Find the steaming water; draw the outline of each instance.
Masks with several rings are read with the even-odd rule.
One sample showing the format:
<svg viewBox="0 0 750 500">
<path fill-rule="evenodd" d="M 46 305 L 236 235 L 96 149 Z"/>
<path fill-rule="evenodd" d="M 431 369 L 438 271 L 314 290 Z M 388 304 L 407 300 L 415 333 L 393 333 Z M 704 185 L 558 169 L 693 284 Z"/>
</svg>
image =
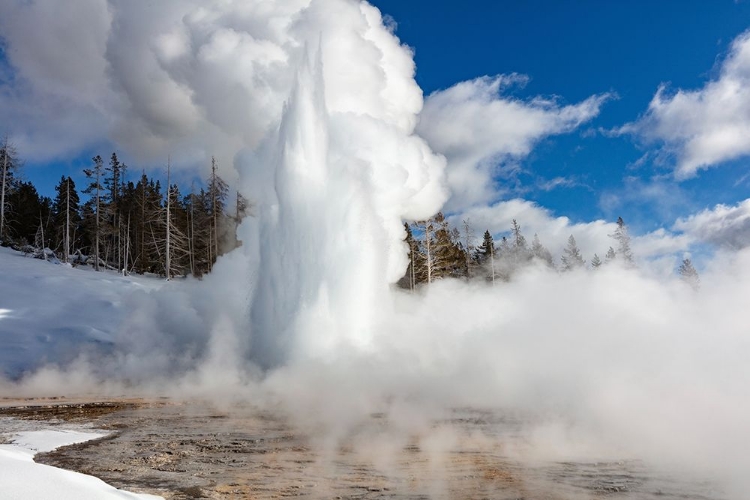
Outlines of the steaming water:
<svg viewBox="0 0 750 500">
<path fill-rule="evenodd" d="M 580 500 L 597 498 L 658 500 L 666 498 L 688 500 L 722 500 L 716 485 L 673 473 L 661 472 L 638 461 L 542 461 L 520 457 L 508 451 L 523 444 L 524 420 L 494 412 L 458 409 L 433 422 L 433 431 L 407 437 L 404 445 L 387 446 L 394 438 L 387 417 L 375 415 L 334 448 L 325 448 L 315 437 L 295 428 L 283 414 L 242 406 L 228 412 L 195 403 L 170 404 L 116 412 L 98 418 L 95 425 L 116 431 L 115 437 L 71 447 L 36 458 L 40 461 L 96 475 L 119 487 L 148 490 L 170 498 L 231 498 L 235 497 L 274 498 L 289 496 L 305 498 L 429 499 L 472 499 L 476 498 Z M 8 428 L 29 428 L 29 422 Z"/>
</svg>

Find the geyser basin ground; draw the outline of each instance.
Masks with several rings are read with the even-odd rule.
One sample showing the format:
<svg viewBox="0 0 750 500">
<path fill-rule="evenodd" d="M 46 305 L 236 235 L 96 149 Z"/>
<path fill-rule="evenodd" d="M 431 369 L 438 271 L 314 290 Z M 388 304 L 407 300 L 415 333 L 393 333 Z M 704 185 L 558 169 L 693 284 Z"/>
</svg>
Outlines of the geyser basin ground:
<svg viewBox="0 0 750 500">
<path fill-rule="evenodd" d="M 423 432 L 405 436 L 394 433 L 387 415 L 376 414 L 342 439 L 333 441 L 294 426 L 281 411 L 242 405 L 220 408 L 196 401 L 184 402 L 171 400 L 71 401 L 63 399 L 47 400 L 4 401 L 0 416 L 37 420 L 47 425 L 72 421 L 89 422 L 112 433 L 108 438 L 66 447 L 35 457 L 40 462 L 93 475 L 119 488 L 148 492 L 169 499 L 215 498 L 261 498 L 470 499 L 481 498 L 506 499 L 659 499 L 668 498 L 714 500 L 724 499 L 713 484 L 658 471 L 637 460 L 596 460 L 560 461 L 540 460 L 529 450 L 524 451 L 524 419 L 495 412 L 466 409 L 448 410 Z"/>
</svg>

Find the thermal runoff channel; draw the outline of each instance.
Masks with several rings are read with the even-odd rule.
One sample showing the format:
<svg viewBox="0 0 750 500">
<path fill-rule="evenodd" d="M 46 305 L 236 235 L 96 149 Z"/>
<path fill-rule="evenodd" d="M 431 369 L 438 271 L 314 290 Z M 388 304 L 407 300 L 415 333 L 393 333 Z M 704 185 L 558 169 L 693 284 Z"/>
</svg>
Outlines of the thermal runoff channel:
<svg viewBox="0 0 750 500">
<path fill-rule="evenodd" d="M 572 106 L 512 100 L 498 104 L 501 79 L 481 79 L 457 85 L 424 104 L 411 49 L 402 44 L 374 6 L 349 0 L 276 1 L 272 2 L 221 2 L 205 8 L 200 2 L 158 2 L 148 23 L 140 23 L 142 2 L 122 2 L 105 12 L 92 44 L 108 62 L 102 102 L 113 107 L 112 138 L 124 147 L 159 157 L 165 143 L 230 152 L 218 162 L 236 173 L 236 188 L 253 203 L 253 213 L 236 228 L 242 245 L 220 258 L 204 279 L 173 280 L 163 286 L 122 291 L 104 319 L 79 306 L 69 309 L 110 337 L 63 360 L 47 358 L 1 386 L 7 393 L 30 395 L 71 389 L 117 394 L 135 392 L 231 402 L 244 401 L 285 411 L 297 425 L 320 437 L 320 446 L 334 449 L 374 414 L 387 416 L 392 431 L 379 442 L 384 465 L 391 450 L 404 450 L 414 435 L 431 435 L 435 451 L 449 449 L 453 439 L 436 428 L 435 419 L 456 408 L 489 409 L 525 423 L 506 453 L 542 461 L 638 459 L 712 477 L 730 493 L 747 491 L 750 447 L 749 348 L 750 251 L 730 249 L 707 256 L 697 288 L 628 253 L 626 227 L 599 221 L 580 227 L 589 242 L 597 230 L 626 258 L 613 258 L 592 270 L 572 264 L 564 273 L 531 256 L 523 266 L 491 261 L 472 279 L 442 279 L 410 290 L 396 287 L 411 265 L 404 221 L 425 221 L 450 204 L 451 193 L 486 195 L 487 157 L 462 150 L 478 137 L 448 123 L 464 123 L 466 114 L 443 112 L 461 101 L 480 109 L 485 101 L 498 109 L 544 117 L 548 127 L 518 140 L 517 151 L 528 151 L 539 136 L 569 131 L 597 115 L 607 96 L 594 96 Z M 9 318 L 24 308 L 20 303 L 0 308 Z M 139 82 L 156 67 L 155 80 L 145 89 Z M 46 327 L 31 318 L 25 324 L 39 334 Z M 148 131 L 169 129 L 159 142 Z"/>
</svg>

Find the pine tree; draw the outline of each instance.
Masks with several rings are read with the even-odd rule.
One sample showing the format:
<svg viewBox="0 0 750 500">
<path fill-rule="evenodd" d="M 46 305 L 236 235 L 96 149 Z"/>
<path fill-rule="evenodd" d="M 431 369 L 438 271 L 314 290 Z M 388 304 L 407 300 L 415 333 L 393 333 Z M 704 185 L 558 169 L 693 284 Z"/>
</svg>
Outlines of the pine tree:
<svg viewBox="0 0 750 500">
<path fill-rule="evenodd" d="M 109 165 L 103 170 L 108 174 L 104 179 L 104 186 L 109 192 L 109 201 L 115 206 L 117 207 L 122 188 L 122 171 L 125 165 L 120 163 L 116 153 L 113 152 L 110 158 Z"/>
<path fill-rule="evenodd" d="M 630 238 L 627 227 L 623 221 L 622 217 L 618 217 L 617 222 L 616 220 L 617 227 L 614 233 L 609 236 L 613 238 L 617 241 L 617 248 L 616 257 L 622 260 L 627 267 L 634 267 L 634 262 L 632 252 L 630 246 Z"/>
<path fill-rule="evenodd" d="M 516 267 L 515 246 L 511 244 L 507 237 L 503 236 L 497 248 L 495 264 L 496 266 L 496 276 L 504 281 L 509 281 Z"/>
<path fill-rule="evenodd" d="M 219 244 L 220 238 L 220 224 L 225 212 L 225 206 L 228 193 L 228 186 L 224 180 L 218 175 L 218 166 L 214 157 L 211 158 L 211 174 L 208 185 L 207 193 L 210 199 L 211 207 L 211 221 L 212 245 L 209 249 L 211 253 L 209 259 L 212 265 L 220 253 L 220 248 Z"/>
<path fill-rule="evenodd" d="M 521 232 L 521 227 L 514 218 L 512 222 L 511 235 L 513 240 L 512 243 L 512 266 L 514 270 L 529 263 L 533 256 L 529 249 L 525 238 Z"/>
<path fill-rule="evenodd" d="M 119 161 L 117 154 L 113 152 L 110 158 L 109 165 L 104 168 L 105 174 L 103 181 L 104 192 L 107 194 L 101 197 L 104 201 L 102 209 L 103 218 L 106 228 L 105 232 L 107 237 L 107 248 L 112 249 L 113 255 L 113 263 L 115 263 L 118 269 L 123 269 L 123 252 L 121 235 L 122 227 L 122 197 L 124 178 L 127 166 Z"/>
<path fill-rule="evenodd" d="M 616 253 L 614 249 L 610 246 L 606 255 L 605 256 L 605 263 L 609 263 L 615 260 L 616 258 Z"/>
<path fill-rule="evenodd" d="M 144 171 L 135 186 L 134 195 L 135 206 L 134 207 L 135 219 L 133 223 L 134 249 L 134 261 L 133 268 L 139 273 L 144 273 L 148 267 L 146 261 L 146 239 L 147 215 L 148 205 L 146 201 L 147 197 L 148 179 Z"/>
<path fill-rule="evenodd" d="M 521 227 L 515 219 L 513 219 L 511 229 L 510 238 L 503 237 L 499 245 L 496 262 L 497 266 L 497 275 L 505 281 L 509 281 L 515 272 L 521 268 L 529 264 L 533 258 L 533 253 L 528 247 L 526 240 L 521 231 Z"/>
<path fill-rule="evenodd" d="M 416 277 L 416 256 L 418 247 L 410 226 L 406 221 L 404 224 L 404 228 L 406 235 L 404 240 L 407 246 L 409 263 L 405 274 L 401 280 L 399 280 L 399 286 L 403 288 L 407 288 L 412 291 L 415 290 L 417 282 Z"/>
<path fill-rule="evenodd" d="M 125 274 L 129 273 L 134 267 L 134 262 L 133 260 L 135 243 L 137 242 L 137 198 L 137 188 L 132 181 L 125 182 L 123 178 L 119 207 L 120 229 L 118 239 L 121 240 L 122 269 Z"/>
<path fill-rule="evenodd" d="M 570 271 L 585 267 L 585 262 L 577 245 L 574 236 L 570 235 L 567 246 L 563 251 L 563 255 L 561 258 L 563 269 L 565 271 Z"/>
<path fill-rule="evenodd" d="M 234 225 L 234 229 L 231 235 L 231 246 L 229 250 L 239 247 L 242 243 L 237 236 L 237 231 L 242 220 L 247 216 L 250 209 L 250 205 L 247 199 L 238 191 L 236 191 L 235 208 L 234 213 L 231 218 Z"/>
<path fill-rule="evenodd" d="M 52 202 L 50 198 L 40 196 L 32 182 L 19 182 L 9 194 L 8 201 L 13 208 L 13 216 L 7 220 L 7 232 L 14 236 L 19 247 L 31 244 L 35 246 L 38 240 L 40 245 L 48 246 L 48 237 L 51 227 L 51 208 Z M 45 232 L 44 242 L 40 239 L 41 232 Z"/>
<path fill-rule="evenodd" d="M 495 254 L 496 252 L 493 238 L 489 230 L 486 230 L 483 236 L 483 241 L 481 246 L 476 250 L 476 259 L 480 265 L 487 269 L 486 275 L 488 280 L 494 284 L 496 275 L 495 268 Z"/>
<path fill-rule="evenodd" d="M 700 287 L 700 281 L 699 276 L 697 271 L 692 264 L 691 259 L 685 258 L 680 266 L 678 270 L 681 280 L 691 286 L 694 290 L 698 290 Z"/>
<path fill-rule="evenodd" d="M 91 159 L 94 163 L 94 167 L 90 169 L 84 169 L 85 176 L 90 180 L 90 184 L 83 192 L 87 194 L 91 194 L 94 200 L 93 208 L 95 220 L 94 227 L 94 246 L 93 250 L 95 261 L 94 266 L 95 270 L 100 271 L 100 249 L 101 227 L 101 196 L 103 188 L 101 181 L 103 174 L 103 159 L 98 155 Z"/>
<path fill-rule="evenodd" d="M 213 235 L 213 218 L 211 212 L 211 201 L 207 192 L 202 187 L 198 193 L 192 192 L 189 201 L 190 233 L 191 255 L 193 263 L 193 274 L 199 277 L 206 273 L 210 272 L 212 264 L 212 249 L 214 240 Z"/>
<path fill-rule="evenodd" d="M 601 260 L 597 254 L 594 254 L 594 255 L 591 261 L 591 266 L 593 270 L 597 269 L 602 265 L 602 261 Z"/>
<path fill-rule="evenodd" d="M 531 252 L 533 257 L 545 263 L 549 267 L 555 269 L 554 261 L 552 255 L 547 248 L 542 245 L 537 234 L 535 233 L 532 243 Z"/>
<path fill-rule="evenodd" d="M 146 186 L 143 213 L 144 213 L 145 234 L 144 259 L 148 267 L 147 271 L 157 274 L 161 274 L 164 268 L 163 259 L 162 238 L 164 221 L 163 212 L 163 202 L 164 198 L 161 192 L 161 185 L 159 180 L 149 179 L 148 185 Z"/>
<path fill-rule="evenodd" d="M 132 241 L 132 269 L 141 274 L 147 272 L 160 272 L 163 268 L 162 254 L 156 238 L 161 239 L 163 223 L 162 208 L 162 202 L 163 198 L 160 189 L 160 184 L 149 178 L 144 171 L 128 196 L 130 207 L 130 230 Z"/>
<path fill-rule="evenodd" d="M 237 226 L 241 223 L 242 219 L 246 217 L 251 207 L 246 198 L 237 190 L 236 195 L 235 211 L 234 220 Z"/>
<path fill-rule="evenodd" d="M 75 183 L 70 176 L 62 176 L 60 181 L 55 188 L 57 195 L 54 200 L 52 208 L 56 231 L 55 232 L 57 242 L 55 249 L 62 247 L 61 254 L 65 263 L 70 262 L 71 246 L 76 240 L 76 235 L 81 222 L 80 211 L 80 203 L 79 196 L 76 190 Z"/>
<path fill-rule="evenodd" d="M 460 234 L 457 229 L 451 228 L 448 221 L 440 211 L 434 218 L 435 226 L 434 262 L 435 266 L 432 278 L 461 277 L 465 277 L 465 266 L 466 258 L 460 243 Z"/>
<path fill-rule="evenodd" d="M 517 222 L 515 218 L 512 221 L 512 226 L 511 230 L 513 238 L 513 245 L 515 249 L 521 250 L 525 250 L 527 247 L 526 238 L 522 235 L 520 226 Z"/>
<path fill-rule="evenodd" d="M 462 221 L 464 230 L 463 237 L 463 252 L 465 256 L 465 274 L 467 279 L 471 279 L 474 273 L 474 268 L 476 263 L 473 257 L 475 252 L 474 243 L 474 233 L 469 220 L 467 219 Z"/>
</svg>

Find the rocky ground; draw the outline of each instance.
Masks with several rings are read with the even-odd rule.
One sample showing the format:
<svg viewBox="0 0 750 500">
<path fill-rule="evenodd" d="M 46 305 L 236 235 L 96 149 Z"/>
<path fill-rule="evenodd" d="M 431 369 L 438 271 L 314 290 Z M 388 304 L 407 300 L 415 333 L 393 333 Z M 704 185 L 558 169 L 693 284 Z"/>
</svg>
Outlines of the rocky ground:
<svg viewBox="0 0 750 500">
<path fill-rule="evenodd" d="M 384 499 L 509 499 L 544 500 L 601 498 L 665 498 L 700 499 L 714 498 L 702 492 L 686 493 L 682 485 L 672 486 L 673 492 L 666 490 L 664 480 L 654 481 L 638 462 L 580 463 L 557 463 L 538 468 L 504 455 L 501 439 L 486 439 L 497 427 L 513 427 L 494 414 L 463 411 L 440 423 L 441 428 L 452 428 L 450 447 L 437 450 L 415 434 L 406 445 L 386 453 L 373 451 L 382 449 L 388 424 L 382 415 L 374 415 L 359 438 L 339 442 L 333 447 L 321 447 L 319 439 L 294 427 L 279 414 L 249 407 L 219 410 L 204 403 L 130 399 L 95 401 L 53 400 L 7 401 L 0 403 L 0 416 L 65 423 L 87 423 L 111 433 L 106 437 L 37 455 L 38 462 L 93 475 L 119 488 L 160 495 L 168 499 L 268 499 L 294 497 L 313 499 L 333 498 Z"/>
</svg>

